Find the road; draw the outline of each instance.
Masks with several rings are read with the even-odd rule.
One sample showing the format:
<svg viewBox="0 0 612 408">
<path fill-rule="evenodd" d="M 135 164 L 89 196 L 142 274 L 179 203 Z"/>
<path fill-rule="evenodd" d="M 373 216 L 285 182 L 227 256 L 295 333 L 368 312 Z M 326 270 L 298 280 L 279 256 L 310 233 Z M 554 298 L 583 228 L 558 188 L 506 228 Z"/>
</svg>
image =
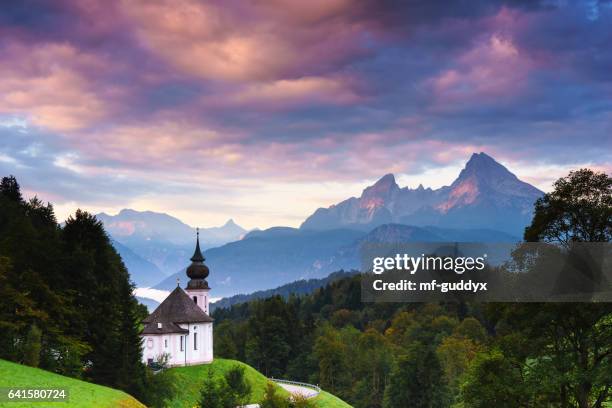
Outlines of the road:
<svg viewBox="0 0 612 408">
<path fill-rule="evenodd" d="M 276 383 L 280 386 L 289 392 L 289 393 L 294 394 L 300 395 L 306 398 L 311 398 L 317 396 L 319 392 L 313 389 L 301 386 L 289 384 L 280 383 Z"/>
</svg>

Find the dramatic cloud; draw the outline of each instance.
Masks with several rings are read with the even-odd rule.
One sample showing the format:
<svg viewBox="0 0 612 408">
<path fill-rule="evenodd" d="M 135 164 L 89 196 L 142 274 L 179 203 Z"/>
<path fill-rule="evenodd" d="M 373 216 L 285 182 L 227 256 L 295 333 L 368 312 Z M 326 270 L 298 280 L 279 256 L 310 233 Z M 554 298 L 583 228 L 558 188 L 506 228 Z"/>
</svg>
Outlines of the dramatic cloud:
<svg viewBox="0 0 612 408">
<path fill-rule="evenodd" d="M 79 206 L 111 212 L 126 206 L 174 213 L 195 224 L 212 225 L 234 216 L 248 226 L 295 225 L 312 210 L 354 194 L 384 173 L 393 172 L 408 185 L 446 185 L 473 151 L 487 151 L 523 178 L 543 188 L 574 167 L 588 166 L 610 172 L 612 159 L 612 7 L 609 2 L 453 1 L 449 2 L 320 0 L 199 1 L 195 0 L 66 0 L 57 2 L 7 1 L 0 14 L 0 172 L 16 174 L 28 192 L 56 202 L 61 218 Z"/>
</svg>

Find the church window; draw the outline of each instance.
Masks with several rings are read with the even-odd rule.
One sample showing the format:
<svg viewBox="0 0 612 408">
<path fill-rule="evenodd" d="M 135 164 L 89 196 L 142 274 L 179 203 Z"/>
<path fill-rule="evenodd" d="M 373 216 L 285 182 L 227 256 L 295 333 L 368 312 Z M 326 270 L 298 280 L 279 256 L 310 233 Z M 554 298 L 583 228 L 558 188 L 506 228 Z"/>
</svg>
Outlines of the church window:
<svg viewBox="0 0 612 408">
<path fill-rule="evenodd" d="M 194 333 L 194 350 L 197 350 L 197 333 Z"/>
<path fill-rule="evenodd" d="M 149 348 L 153 348 L 153 340 L 152 338 L 148 338 L 147 343 L 147 347 Z"/>
<path fill-rule="evenodd" d="M 193 299 L 194 303 L 198 304 L 197 303 L 197 296 L 193 296 Z"/>
<path fill-rule="evenodd" d="M 168 341 L 169 340 L 165 339 L 165 348 L 168 348 Z"/>
<path fill-rule="evenodd" d="M 180 336 L 180 351 L 184 351 L 184 345 L 183 340 L 184 342 L 184 336 Z"/>
</svg>

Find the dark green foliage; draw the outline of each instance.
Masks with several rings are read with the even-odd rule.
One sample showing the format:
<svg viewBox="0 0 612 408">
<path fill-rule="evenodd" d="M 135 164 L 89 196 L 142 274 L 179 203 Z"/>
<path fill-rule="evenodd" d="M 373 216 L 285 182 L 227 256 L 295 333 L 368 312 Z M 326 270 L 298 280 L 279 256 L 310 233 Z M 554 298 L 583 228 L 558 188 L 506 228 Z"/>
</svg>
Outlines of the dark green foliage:
<svg viewBox="0 0 612 408">
<path fill-rule="evenodd" d="M 404 407 L 425 408 L 442 408 L 448 406 L 447 391 L 444 383 L 442 370 L 434 350 L 430 347 L 417 343 L 410 348 L 409 353 L 399 358 L 391 376 L 390 383 L 385 391 L 383 407 L 388 408 Z"/>
<path fill-rule="evenodd" d="M 612 178 L 604 173 L 598 173 L 588 169 L 582 169 L 571 173 L 567 176 L 556 181 L 552 192 L 546 194 L 536 202 L 534 217 L 532 223 L 525 231 L 525 241 L 533 241 L 558 242 L 566 244 L 572 241 L 589 242 L 607 242 L 612 240 Z"/>
<path fill-rule="evenodd" d="M 20 187 L 16 179 L 13 175 L 3 178 L 0 183 L 0 194 L 7 199 L 16 203 L 20 203 L 23 201 L 22 196 L 20 191 Z"/>
<path fill-rule="evenodd" d="M 35 325 L 37 324 L 32 324 L 25 339 L 24 348 L 23 364 L 25 364 L 34 367 L 38 367 L 40 361 L 41 343 L 41 330 Z"/>
<path fill-rule="evenodd" d="M 127 270 L 111 245 L 101 223 L 88 213 L 80 210 L 68 219 L 64 228 L 59 228 L 51 204 L 43 204 L 37 197 L 25 202 L 14 177 L 4 177 L 0 183 L 0 358 L 23 362 L 63 374 L 78 377 L 125 390 L 146 402 L 145 389 L 148 376 L 141 361 L 139 328 L 143 313 L 132 293 L 133 289 Z"/>
<path fill-rule="evenodd" d="M 200 408 L 226 408 L 227 406 L 225 403 L 224 387 L 218 382 L 214 380 L 212 371 L 210 369 L 207 376 L 204 381 L 201 392 L 200 403 Z"/>
<path fill-rule="evenodd" d="M 245 374 L 245 370 L 244 366 L 240 366 L 236 365 L 226 372 L 224 376 L 227 384 L 229 388 L 232 392 L 234 396 L 234 402 L 238 405 L 246 405 L 249 400 L 251 393 L 251 387 L 246 379 Z"/>
<path fill-rule="evenodd" d="M 247 382 L 243 366 L 235 366 L 226 372 L 222 378 L 215 380 L 213 376 L 212 370 L 208 370 L 208 374 L 204 381 L 201 391 L 200 404 L 201 408 L 233 408 L 247 404 L 251 394 L 251 385 Z"/>
<path fill-rule="evenodd" d="M 262 301 L 257 301 L 252 304 L 251 315 L 246 326 L 245 361 L 269 377 L 278 377 L 284 372 L 289 362 L 291 349 L 298 346 L 302 339 L 300 335 L 303 331 L 299 321 L 295 317 L 296 311 L 291 304 L 287 304 L 279 295 Z"/>
<path fill-rule="evenodd" d="M 468 407 L 475 408 L 487 408 L 491 407 L 508 408 L 524 407 L 528 397 L 522 375 L 521 367 L 498 351 L 493 351 L 489 353 L 483 353 L 476 358 L 468 373 L 466 382 L 462 390 L 463 400 Z"/>
<path fill-rule="evenodd" d="M 165 370 L 155 373 L 147 367 L 145 376 L 146 392 L 145 397 L 140 400 L 149 406 L 156 408 L 162 408 L 167 406 L 167 401 L 171 400 L 180 390 L 177 389 L 176 382 L 176 374 L 171 370 Z"/>
</svg>

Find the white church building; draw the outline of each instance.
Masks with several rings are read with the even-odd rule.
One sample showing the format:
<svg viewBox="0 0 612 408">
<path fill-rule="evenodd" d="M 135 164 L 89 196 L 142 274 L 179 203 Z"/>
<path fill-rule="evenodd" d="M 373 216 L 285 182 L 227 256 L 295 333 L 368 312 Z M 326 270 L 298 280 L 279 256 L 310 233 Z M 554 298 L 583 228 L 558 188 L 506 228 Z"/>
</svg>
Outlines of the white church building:
<svg viewBox="0 0 612 408">
<path fill-rule="evenodd" d="M 196 247 L 194 254 L 191 259 L 192 263 L 186 270 L 186 274 L 190 279 L 185 290 L 178 285 L 158 307 L 144 320 L 145 326 L 141 335 L 143 342 L 143 360 L 144 364 L 150 364 L 158 360 L 164 353 L 169 356 L 168 365 L 173 366 L 179 366 L 209 363 L 213 361 L 213 320 L 209 315 L 209 293 L 210 289 L 206 280 L 209 274 L 209 269 L 204 263 L 204 258 L 200 249 L 198 232 Z"/>
</svg>

